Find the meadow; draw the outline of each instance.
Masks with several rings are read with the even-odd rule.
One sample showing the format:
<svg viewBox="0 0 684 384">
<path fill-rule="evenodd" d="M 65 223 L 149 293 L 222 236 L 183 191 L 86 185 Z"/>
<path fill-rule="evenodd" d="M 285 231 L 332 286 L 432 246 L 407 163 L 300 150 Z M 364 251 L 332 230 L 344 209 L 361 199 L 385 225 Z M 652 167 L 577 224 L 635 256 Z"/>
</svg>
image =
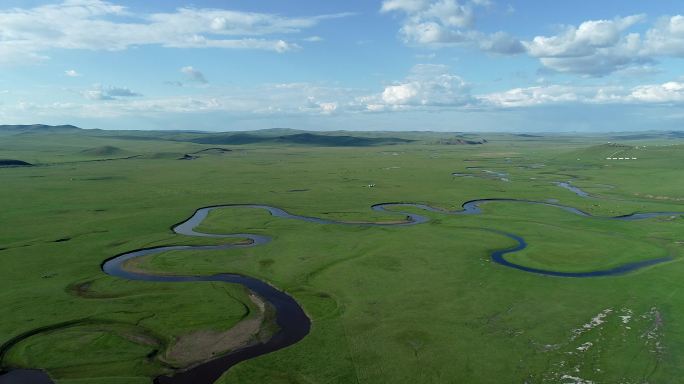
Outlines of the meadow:
<svg viewBox="0 0 684 384">
<path fill-rule="evenodd" d="M 353 222 L 395 222 L 405 215 L 372 211 L 371 205 L 386 202 L 415 202 L 454 211 L 473 198 L 515 198 L 573 206 L 598 217 L 581 217 L 551 206 L 501 202 L 485 204 L 481 215 L 451 215 L 405 208 L 429 217 L 430 222 L 412 226 L 325 225 L 275 217 L 264 211 L 237 207 L 214 210 L 198 229 L 210 233 L 245 233 L 270 236 L 274 240 L 262 246 L 220 251 L 171 251 L 141 260 L 130 268 L 164 274 L 214 274 L 228 271 L 261 279 L 294 297 L 312 320 L 311 332 L 296 345 L 240 363 L 228 371 L 217 383 L 674 383 L 684 376 L 684 264 L 684 218 L 677 214 L 637 221 L 619 221 L 603 218 L 639 212 L 684 212 L 684 142 L 660 137 L 546 136 L 491 134 L 483 144 L 447 145 L 432 133 L 392 134 L 413 141 L 403 142 L 380 133 L 335 145 L 334 139 L 300 141 L 269 139 L 229 145 L 222 137 L 199 141 L 192 134 L 71 132 L 0 134 L 0 159 L 22 160 L 35 166 L 0 168 L 0 223 L 0 363 L 4 369 L 33 368 L 45 370 L 57 384 L 150 383 L 154 377 L 179 371 L 193 362 L 171 352 L 184 337 L 206 331 L 222 332 L 259 315 L 260 309 L 243 286 L 211 282 L 166 284 L 123 280 L 102 273 L 103 260 L 135 249 L 166 245 L 220 244 L 240 239 L 193 238 L 174 234 L 169 227 L 189 217 L 199 207 L 224 204 L 267 204 L 301 215 Z M 486 229 L 509 232 L 524 237 L 529 247 L 506 258 L 520 265 L 555 271 L 580 272 L 611 268 L 632 262 L 671 256 L 671 261 L 621 275 L 592 278 L 559 278 L 524 272 L 491 263 L 490 252 L 514 246 L 513 240 Z M 566 181 L 590 194 L 586 198 L 557 185 Z M 618 152 L 637 160 L 606 160 Z M 177 160 L 191 153 L 194 160 Z"/>
</svg>

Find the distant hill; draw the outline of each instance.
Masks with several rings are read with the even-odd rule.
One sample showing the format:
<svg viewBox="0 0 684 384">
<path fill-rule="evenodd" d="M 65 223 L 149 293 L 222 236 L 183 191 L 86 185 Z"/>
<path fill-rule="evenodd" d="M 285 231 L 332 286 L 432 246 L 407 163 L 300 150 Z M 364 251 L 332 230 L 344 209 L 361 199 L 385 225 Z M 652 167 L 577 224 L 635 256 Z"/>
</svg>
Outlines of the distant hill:
<svg viewBox="0 0 684 384">
<path fill-rule="evenodd" d="M 189 139 L 188 141 L 199 144 L 236 145 L 259 143 L 272 140 L 272 137 L 267 137 L 241 133 L 233 134 L 227 133 L 229 134 L 209 134 L 200 137 Z"/>
<path fill-rule="evenodd" d="M 91 148 L 81 151 L 81 154 L 91 156 L 97 156 L 99 157 L 104 156 L 112 156 L 121 155 L 127 152 L 118 147 L 107 145 L 103 146 Z"/>
<path fill-rule="evenodd" d="M 32 125 L 0 125 L 0 133 L 11 133 L 15 134 L 26 133 L 73 133 L 78 132 L 83 130 L 73 125 L 56 125 L 56 126 L 40 124 L 34 124 Z"/>
<path fill-rule="evenodd" d="M 634 133 L 630 133 L 614 135 L 609 138 L 612 140 L 637 140 L 660 139 L 679 139 L 684 138 L 684 131 L 669 131 L 665 132 L 654 132 Z"/>
<path fill-rule="evenodd" d="M 276 136 L 267 136 L 242 133 L 235 134 L 208 134 L 204 136 L 191 139 L 187 141 L 200 144 L 229 145 L 237 145 L 261 143 L 270 143 L 293 144 L 319 146 L 364 146 L 385 145 L 409 143 L 414 140 L 391 137 L 374 138 L 370 137 L 342 136 L 324 135 L 309 133 L 304 133 Z"/>
<path fill-rule="evenodd" d="M 438 140 L 436 144 L 445 145 L 481 145 L 487 143 L 487 140 L 485 139 L 474 140 L 457 137 L 447 138 Z"/>
</svg>

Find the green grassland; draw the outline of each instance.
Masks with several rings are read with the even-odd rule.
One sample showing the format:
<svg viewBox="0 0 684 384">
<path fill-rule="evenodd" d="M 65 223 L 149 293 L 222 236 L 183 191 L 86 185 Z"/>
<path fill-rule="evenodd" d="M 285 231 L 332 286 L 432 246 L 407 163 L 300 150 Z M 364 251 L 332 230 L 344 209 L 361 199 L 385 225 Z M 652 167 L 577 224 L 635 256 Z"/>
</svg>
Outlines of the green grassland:
<svg viewBox="0 0 684 384">
<path fill-rule="evenodd" d="M 334 146 L 335 138 L 284 142 L 270 138 L 245 145 L 199 144 L 196 133 L 69 132 L 32 133 L 0 134 L 0 158 L 28 161 L 36 166 L 0 168 L 0 309 L 0 345 L 38 329 L 45 329 L 12 345 L 1 359 L 3 367 L 44 368 L 59 384 L 149 383 L 154 376 L 171 372 L 175 364 L 160 358 L 181 336 L 200 330 L 225 331 L 257 311 L 246 290 L 238 285 L 211 283 L 156 283 L 121 280 L 104 274 L 99 267 L 105 259 L 137 248 L 176 244 L 219 244 L 240 239 L 196 239 L 171 233 L 170 226 L 190 216 L 200 206 L 235 203 L 257 203 L 281 207 L 293 213 L 347 221 L 397 221 L 404 215 L 371 211 L 369 206 L 383 202 L 417 202 L 452 210 L 475 198 L 512 198 L 559 202 L 602 217 L 653 211 L 684 211 L 684 146 L 653 134 L 608 145 L 615 137 L 483 135 L 487 142 L 480 145 L 439 145 L 438 134 L 361 134 L 363 146 Z M 324 225 L 273 217 L 264 211 L 236 207 L 213 211 L 199 229 L 206 232 L 270 235 L 274 241 L 259 247 L 218 251 L 173 251 L 142 260 L 136 267 L 161 273 L 200 274 L 232 272 L 260 278 L 293 295 L 312 319 L 312 332 L 294 346 L 241 363 L 223 376 L 219 383 L 579 383 L 674 383 L 684 376 L 684 218 L 676 215 L 633 222 L 581 217 L 551 206 L 499 202 L 483 205 L 483 215 L 448 215 L 405 208 L 431 217 L 430 223 L 404 227 L 367 227 L 351 225 Z M 530 247 L 506 258 L 522 265 L 550 270 L 576 272 L 611 268 L 626 263 L 670 256 L 672 261 L 620 276 L 575 279 L 542 276 L 503 267 L 490 261 L 490 251 L 515 246 L 514 241 L 484 228 L 515 233 L 525 238 Z M 591 194 L 587 199 L 555 185 L 566 180 Z M 232 151 L 199 153 L 195 161 L 176 160 L 186 154 L 218 146 Z M 605 158 L 619 150 L 639 160 L 609 161 Z M 409 138 L 411 142 L 386 145 L 393 136 Z M 292 132 L 255 133 L 280 138 Z"/>
</svg>

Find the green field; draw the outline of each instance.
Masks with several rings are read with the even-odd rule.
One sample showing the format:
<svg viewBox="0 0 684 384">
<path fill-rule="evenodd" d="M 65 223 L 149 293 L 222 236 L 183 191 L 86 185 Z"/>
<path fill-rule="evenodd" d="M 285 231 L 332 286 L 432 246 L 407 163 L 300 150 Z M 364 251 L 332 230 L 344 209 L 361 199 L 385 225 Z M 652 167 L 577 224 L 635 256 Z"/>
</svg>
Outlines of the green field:
<svg viewBox="0 0 684 384">
<path fill-rule="evenodd" d="M 684 142 L 654 134 L 637 137 L 484 135 L 485 144 L 453 145 L 455 135 L 428 133 L 359 133 L 351 140 L 348 133 L 308 135 L 280 130 L 253 134 L 249 139 L 222 134 L 58 130 L 54 132 L 0 130 L 0 159 L 22 160 L 33 167 L 0 167 L 0 309 L 0 344 L 11 345 L 1 357 L 2 368 L 41 368 L 60 384 L 150 383 L 154 377 L 188 366 L 171 352 L 180 339 L 203 331 L 222 332 L 257 316 L 258 309 L 243 286 L 217 283 L 157 283 L 120 280 L 99 270 L 104 259 L 139 248 L 178 244 L 216 244 L 239 240 L 201 239 L 175 235 L 169 227 L 189 217 L 198 207 L 221 204 L 256 203 L 280 207 L 297 214 L 346 221 L 393 222 L 405 217 L 370 210 L 371 205 L 384 202 L 416 202 L 455 211 L 468 199 L 507 198 L 554 202 L 575 207 L 596 216 L 618 216 L 635 212 L 684 211 Z M 264 246 L 226 251 L 173 251 L 142 260 L 133 267 L 168 274 L 238 273 L 262 279 L 294 296 L 312 320 L 312 332 L 296 345 L 236 365 L 218 383 L 677 383 L 684 374 L 684 217 L 673 215 L 632 222 L 578 216 L 552 206 L 499 202 L 483 205 L 483 215 L 451 215 L 407 209 L 431 217 L 428 223 L 412 226 L 369 227 L 353 225 L 324 225 L 274 217 L 263 211 L 232 207 L 213 212 L 199 229 L 205 232 L 265 234 L 274 239 Z M 530 247 L 506 258 L 520 265 L 553 271 L 586 272 L 669 256 L 671 261 L 619 276 L 592 278 L 560 278 L 527 273 L 490 262 L 490 252 L 515 245 L 511 239 L 482 229 L 496 229 L 524 237 Z M 583 198 L 554 184 L 569 181 L 592 196 Z M 638 160 L 606 160 L 617 152 Z M 457 136 L 478 142 L 481 136 Z M 189 153 L 195 160 L 178 160 Z"/>
</svg>

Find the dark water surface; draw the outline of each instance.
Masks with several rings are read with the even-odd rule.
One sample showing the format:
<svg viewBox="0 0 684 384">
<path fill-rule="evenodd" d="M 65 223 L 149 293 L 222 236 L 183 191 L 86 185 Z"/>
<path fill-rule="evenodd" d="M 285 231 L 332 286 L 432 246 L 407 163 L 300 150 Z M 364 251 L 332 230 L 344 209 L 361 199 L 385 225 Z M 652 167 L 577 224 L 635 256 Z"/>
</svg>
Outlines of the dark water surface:
<svg viewBox="0 0 684 384">
<path fill-rule="evenodd" d="M 40 370 L 28 369 L 18 369 L 5 373 L 0 373 L 0 384 L 51 384 L 53 383 L 49 376 L 44 372 Z"/>
</svg>

